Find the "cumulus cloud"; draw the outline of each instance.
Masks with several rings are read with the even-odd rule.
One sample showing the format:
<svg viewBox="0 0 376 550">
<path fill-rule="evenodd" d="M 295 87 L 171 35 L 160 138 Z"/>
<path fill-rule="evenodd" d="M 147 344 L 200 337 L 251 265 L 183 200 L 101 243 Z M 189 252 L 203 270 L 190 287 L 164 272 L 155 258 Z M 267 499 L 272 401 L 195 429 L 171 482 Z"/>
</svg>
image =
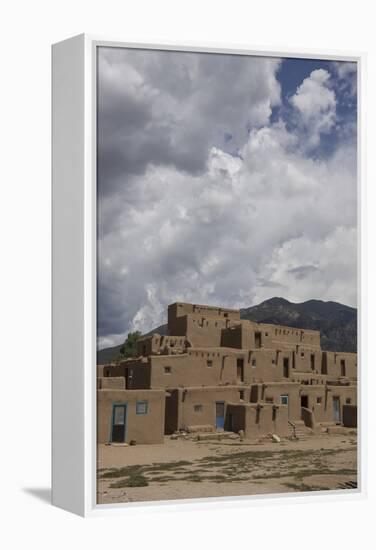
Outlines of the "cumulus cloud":
<svg viewBox="0 0 376 550">
<path fill-rule="evenodd" d="M 100 62 L 101 101 L 100 106 L 101 154 L 99 164 L 109 155 L 99 174 L 100 196 L 98 206 L 98 322 L 99 348 L 120 342 L 128 330 L 147 331 L 163 322 L 167 303 L 180 300 L 242 308 L 277 294 L 296 301 L 314 298 L 335 300 L 356 305 L 356 152 L 353 146 L 342 143 L 330 158 L 319 160 L 312 158 L 300 147 L 301 125 L 296 131 L 288 130 L 283 120 L 271 121 L 271 109 L 280 102 L 280 88 L 276 77 L 280 61 L 276 60 L 195 54 L 159 53 L 149 57 L 145 51 L 102 52 Z M 301 85 L 291 101 L 312 143 L 329 128 L 329 112 L 335 113 L 336 100 L 327 71 L 315 71 Z"/>
<path fill-rule="evenodd" d="M 328 134 L 334 126 L 336 118 L 336 99 L 335 92 L 330 87 L 330 76 L 329 72 L 323 69 L 315 69 L 303 82 L 292 97 L 291 102 L 298 114 L 298 122 L 301 126 L 304 133 L 305 145 L 308 149 L 316 147 L 320 141 L 321 134 Z"/>
</svg>

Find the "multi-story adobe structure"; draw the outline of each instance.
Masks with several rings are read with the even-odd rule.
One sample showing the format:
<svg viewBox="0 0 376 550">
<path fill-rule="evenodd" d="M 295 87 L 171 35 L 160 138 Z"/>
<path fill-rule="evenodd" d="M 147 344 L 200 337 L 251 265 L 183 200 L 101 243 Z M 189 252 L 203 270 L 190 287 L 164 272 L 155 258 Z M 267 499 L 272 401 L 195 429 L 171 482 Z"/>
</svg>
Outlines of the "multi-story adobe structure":
<svg viewBox="0 0 376 550">
<path fill-rule="evenodd" d="M 355 353 L 348 353 L 323 351 L 320 346 L 320 332 L 241 320 L 238 310 L 174 302 L 168 308 L 168 337 L 157 334 L 141 338 L 137 343 L 138 357 L 125 360 L 119 364 L 98 367 L 98 443 L 119 442 L 162 443 L 165 435 L 181 430 L 192 432 L 224 430 L 238 432 L 243 429 L 245 437 L 250 438 L 269 433 L 285 436 L 294 434 L 296 426 L 304 425 L 314 431 L 336 425 L 355 427 L 357 420 L 357 357 Z"/>
</svg>

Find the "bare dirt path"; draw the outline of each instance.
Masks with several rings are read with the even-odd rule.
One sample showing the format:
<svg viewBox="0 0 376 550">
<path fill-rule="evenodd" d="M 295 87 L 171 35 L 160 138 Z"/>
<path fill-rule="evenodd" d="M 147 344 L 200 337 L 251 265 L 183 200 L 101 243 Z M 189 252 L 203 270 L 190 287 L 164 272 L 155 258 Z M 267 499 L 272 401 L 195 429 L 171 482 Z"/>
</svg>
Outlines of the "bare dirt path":
<svg viewBox="0 0 376 550">
<path fill-rule="evenodd" d="M 230 440 L 200 442 L 188 440 L 172 440 L 167 437 L 163 445 L 111 446 L 102 445 L 98 447 L 98 503 L 132 502 L 243 495 L 335 489 L 356 487 L 357 475 L 357 458 L 356 435 L 350 430 L 347 434 L 308 436 L 305 440 L 291 441 L 286 439 L 277 444 L 268 440 L 263 442 Z"/>
</svg>

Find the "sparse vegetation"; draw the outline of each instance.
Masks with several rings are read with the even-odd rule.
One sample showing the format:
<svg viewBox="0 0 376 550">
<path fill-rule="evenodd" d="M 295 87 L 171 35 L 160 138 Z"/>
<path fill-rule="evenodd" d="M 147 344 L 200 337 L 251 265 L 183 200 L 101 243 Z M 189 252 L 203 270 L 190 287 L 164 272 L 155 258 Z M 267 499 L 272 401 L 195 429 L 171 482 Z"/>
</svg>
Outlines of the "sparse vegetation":
<svg viewBox="0 0 376 550">
<path fill-rule="evenodd" d="M 253 484 L 258 484 L 271 480 L 278 483 L 281 478 L 280 485 L 299 492 L 326 490 L 331 488 L 308 483 L 306 479 L 315 476 L 356 476 L 356 468 L 342 467 L 349 462 L 343 461 L 344 454 L 353 449 L 337 449 L 295 450 L 280 449 L 276 451 L 270 450 L 252 450 L 223 453 L 223 447 L 212 448 L 213 454 L 192 461 L 184 460 L 138 465 L 132 465 L 120 468 L 112 468 L 100 471 L 100 480 L 115 480 L 110 484 L 110 488 L 118 489 L 125 487 L 142 487 L 154 483 L 190 482 L 195 483 L 205 482 L 220 483 L 247 482 Z"/>
</svg>

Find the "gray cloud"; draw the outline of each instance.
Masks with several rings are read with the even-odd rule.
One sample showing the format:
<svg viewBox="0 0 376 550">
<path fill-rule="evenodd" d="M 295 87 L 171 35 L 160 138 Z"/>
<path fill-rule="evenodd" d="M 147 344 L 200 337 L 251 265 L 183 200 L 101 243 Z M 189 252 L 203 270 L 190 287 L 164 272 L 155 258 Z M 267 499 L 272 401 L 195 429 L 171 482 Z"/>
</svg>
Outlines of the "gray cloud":
<svg viewBox="0 0 376 550">
<path fill-rule="evenodd" d="M 255 57 L 121 49 L 117 48 L 101 48 L 99 52 L 98 71 L 98 186 L 100 194 L 109 194 L 128 185 L 127 174 L 142 174 L 148 164 L 171 165 L 190 173 L 199 173 L 204 171 L 209 150 L 213 144 L 235 150 L 245 142 L 249 128 L 267 123 L 272 109 L 280 100 L 280 85 L 274 76 L 280 60 L 266 58 L 261 62 Z M 228 140 L 229 131 L 233 139 Z"/>
<path fill-rule="evenodd" d="M 287 130 L 282 121 L 270 123 L 271 106 L 278 103 L 280 91 L 276 78 L 278 60 L 172 53 L 102 50 L 98 70 L 101 84 L 99 124 L 102 135 L 99 144 L 98 259 L 98 331 L 100 348 L 118 342 L 132 329 L 148 330 L 163 321 L 167 304 L 179 300 L 243 307 L 270 297 L 275 289 L 286 298 L 296 301 L 312 298 L 333 299 L 352 304 L 356 301 L 356 150 L 348 144 L 342 146 L 327 160 L 315 161 L 304 154 L 298 144 L 299 137 Z"/>
<path fill-rule="evenodd" d="M 287 272 L 294 275 L 297 279 L 303 279 L 310 275 L 320 270 L 315 266 L 311 265 L 302 265 L 304 266 L 299 266 L 294 268 L 288 269 Z"/>
</svg>

